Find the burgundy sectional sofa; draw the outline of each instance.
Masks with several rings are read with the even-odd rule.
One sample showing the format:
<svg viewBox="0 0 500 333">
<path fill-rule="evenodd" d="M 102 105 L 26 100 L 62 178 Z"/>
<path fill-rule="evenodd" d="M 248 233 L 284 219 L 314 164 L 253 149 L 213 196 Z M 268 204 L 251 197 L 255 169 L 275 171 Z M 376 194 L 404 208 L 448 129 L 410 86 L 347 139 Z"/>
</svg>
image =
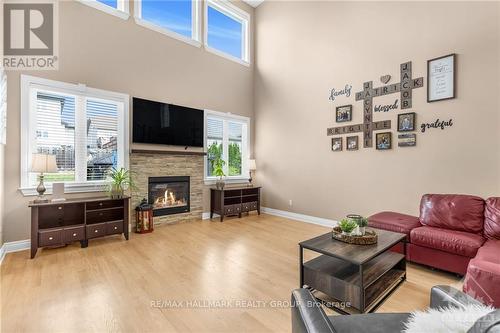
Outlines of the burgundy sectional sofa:
<svg viewBox="0 0 500 333">
<path fill-rule="evenodd" d="M 500 308 L 500 198 L 490 198 L 485 201 L 481 197 L 467 195 L 427 194 L 421 198 L 419 217 L 393 212 L 381 212 L 369 217 L 369 223 L 371 227 L 403 233 L 407 235 L 406 249 L 407 253 L 407 260 L 452 272 L 465 275 L 464 288 L 465 292 L 487 304 Z M 402 253 L 401 247 L 393 249 Z"/>
</svg>

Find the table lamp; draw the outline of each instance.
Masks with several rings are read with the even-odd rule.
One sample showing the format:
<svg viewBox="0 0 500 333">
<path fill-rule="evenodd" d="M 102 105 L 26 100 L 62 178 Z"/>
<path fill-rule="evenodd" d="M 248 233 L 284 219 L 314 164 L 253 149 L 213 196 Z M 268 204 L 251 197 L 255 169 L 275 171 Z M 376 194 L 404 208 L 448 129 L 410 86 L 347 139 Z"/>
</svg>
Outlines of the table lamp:
<svg viewBox="0 0 500 333">
<path fill-rule="evenodd" d="M 253 186 L 252 181 L 252 171 L 255 171 L 256 169 L 256 163 L 255 159 L 250 159 L 248 163 L 249 173 L 249 186 Z"/>
<path fill-rule="evenodd" d="M 40 153 L 36 153 L 32 155 L 31 171 L 36 173 L 40 173 L 40 182 L 36 189 L 39 194 L 39 198 L 33 201 L 38 203 L 43 202 L 48 202 L 48 200 L 43 198 L 44 192 L 45 194 L 46 189 L 44 185 L 44 173 L 49 173 L 58 171 L 55 155 L 52 155 Z"/>
</svg>

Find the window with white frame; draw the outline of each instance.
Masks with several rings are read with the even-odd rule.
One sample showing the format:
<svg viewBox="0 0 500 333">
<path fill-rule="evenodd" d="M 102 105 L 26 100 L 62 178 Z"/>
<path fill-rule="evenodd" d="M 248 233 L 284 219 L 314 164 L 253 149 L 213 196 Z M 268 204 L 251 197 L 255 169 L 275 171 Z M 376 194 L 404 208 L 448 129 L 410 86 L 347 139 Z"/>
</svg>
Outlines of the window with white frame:
<svg viewBox="0 0 500 333">
<path fill-rule="evenodd" d="M 205 44 L 208 50 L 245 63 L 249 63 L 249 24 L 250 18 L 249 14 L 226 1 L 214 0 L 207 0 L 205 7 Z"/>
<path fill-rule="evenodd" d="M 144 26 L 184 41 L 195 42 L 199 47 L 199 0 L 171 0 L 167 1 L 149 0 L 134 0 L 134 11 L 137 23 Z"/>
<path fill-rule="evenodd" d="M 129 18 L 129 0 L 79 0 L 79 2 L 112 15 L 119 17 L 125 20 Z"/>
<path fill-rule="evenodd" d="M 37 185 L 37 174 L 30 172 L 31 155 L 35 153 L 55 154 L 58 172 L 45 174 L 45 183 L 49 185 L 53 182 L 65 182 L 66 186 L 74 191 L 99 190 L 106 182 L 108 171 L 112 168 L 127 167 L 128 123 L 128 95 L 89 88 L 83 85 L 70 84 L 27 76 L 22 76 L 22 144 L 21 189 L 25 194 Z"/>
<path fill-rule="evenodd" d="M 244 179 L 248 178 L 249 138 L 249 118 L 245 117 L 229 115 L 211 111 L 206 111 L 206 138 L 205 142 L 207 154 L 206 157 L 206 165 L 205 180 L 214 180 L 214 162 L 220 158 L 225 162 L 223 168 L 225 174 L 227 179 Z"/>
</svg>

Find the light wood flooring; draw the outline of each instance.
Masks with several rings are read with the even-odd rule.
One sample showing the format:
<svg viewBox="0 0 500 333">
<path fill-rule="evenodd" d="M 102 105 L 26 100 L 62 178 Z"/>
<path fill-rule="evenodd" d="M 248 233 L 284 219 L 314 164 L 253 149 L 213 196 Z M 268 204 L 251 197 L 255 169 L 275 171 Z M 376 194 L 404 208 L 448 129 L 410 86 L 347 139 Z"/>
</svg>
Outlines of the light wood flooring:
<svg viewBox="0 0 500 333">
<path fill-rule="evenodd" d="M 30 260 L 28 251 L 7 254 L 1 266 L 1 332 L 147 332 L 291 332 L 289 302 L 291 290 L 298 287 L 298 242 L 328 232 L 328 228 L 263 214 L 259 216 L 253 215 L 241 219 L 229 218 L 222 223 L 217 220 L 196 221 L 159 227 L 151 234 L 140 235 L 132 234 L 129 242 L 118 236 L 90 241 L 87 249 L 81 249 L 77 243 L 63 248 L 39 250 L 35 260 Z M 408 264 L 408 280 L 379 308 L 378 312 L 406 312 L 428 306 L 430 288 L 437 284 L 451 284 L 460 287 L 460 280 L 454 275 L 430 270 L 421 266 Z"/>
</svg>

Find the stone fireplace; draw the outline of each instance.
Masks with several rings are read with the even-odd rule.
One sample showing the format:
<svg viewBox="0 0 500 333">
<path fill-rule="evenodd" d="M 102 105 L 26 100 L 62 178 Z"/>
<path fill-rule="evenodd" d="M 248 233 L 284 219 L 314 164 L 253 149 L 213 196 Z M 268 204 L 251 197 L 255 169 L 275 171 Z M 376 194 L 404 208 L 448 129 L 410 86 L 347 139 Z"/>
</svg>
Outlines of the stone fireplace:
<svg viewBox="0 0 500 333">
<path fill-rule="evenodd" d="M 153 152 L 149 151 L 132 150 L 130 157 L 130 167 L 137 188 L 132 192 L 131 207 L 132 224 L 135 225 L 135 207 L 139 205 L 143 198 L 147 199 L 149 203 L 154 205 L 158 208 L 154 210 L 154 221 L 155 225 L 167 223 L 167 224 L 202 218 L 203 206 L 203 189 L 204 155 L 190 155 L 179 153 L 157 151 Z"/>
<path fill-rule="evenodd" d="M 188 212 L 190 211 L 190 176 L 167 176 L 165 177 L 148 177 L 148 202 L 153 205 L 153 216 L 160 216 Z"/>
</svg>

